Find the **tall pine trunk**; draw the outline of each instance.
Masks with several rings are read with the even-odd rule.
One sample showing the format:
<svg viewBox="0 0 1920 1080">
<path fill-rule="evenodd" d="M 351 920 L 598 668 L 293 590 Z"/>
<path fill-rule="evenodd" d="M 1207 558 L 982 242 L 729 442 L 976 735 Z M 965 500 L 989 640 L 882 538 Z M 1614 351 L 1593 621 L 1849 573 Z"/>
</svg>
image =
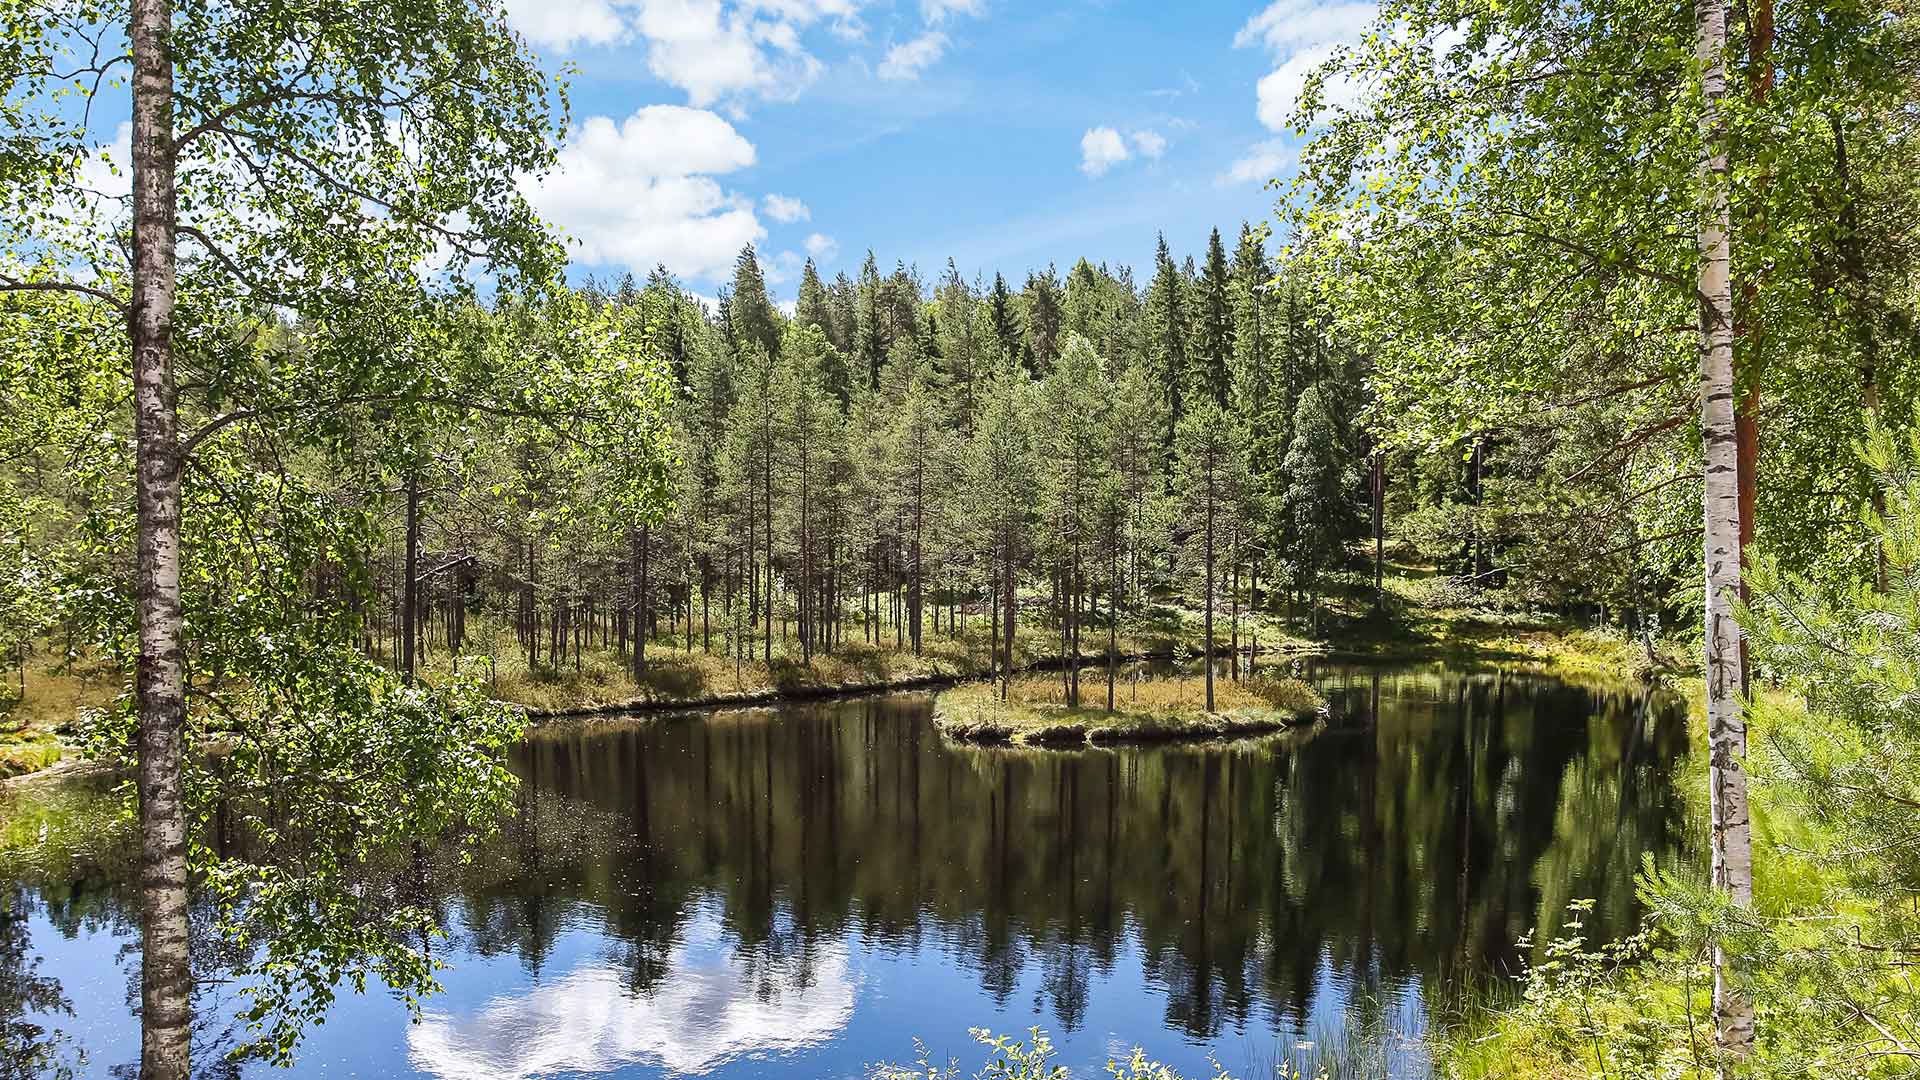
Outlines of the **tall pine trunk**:
<svg viewBox="0 0 1920 1080">
<path fill-rule="evenodd" d="M 1704 466 L 1705 658 L 1709 747 L 1712 878 L 1739 908 L 1752 906 L 1752 856 L 1744 761 L 1747 741 L 1743 712 L 1743 636 L 1732 615 L 1742 587 L 1740 446 L 1735 404 L 1728 148 L 1728 121 L 1725 114 L 1727 21 L 1726 0 L 1696 0 L 1696 53 L 1702 80 L 1698 287 L 1700 308 L 1702 425 Z M 1736 1061 L 1750 1055 L 1754 1038 L 1753 1006 L 1739 985 L 1735 962 L 1722 943 L 1714 943 L 1714 1022 L 1723 1075 L 1730 1075 Z"/>
<path fill-rule="evenodd" d="M 419 575 L 418 571 L 419 539 L 419 494 L 417 468 L 408 472 L 406 491 L 405 551 L 403 561 L 404 580 L 402 584 L 403 614 L 402 668 L 404 681 L 411 686 L 417 674 L 417 631 L 419 624 Z"/>
<path fill-rule="evenodd" d="M 181 466 L 171 333 L 176 295 L 176 209 L 171 0 L 132 0 L 128 33 L 134 60 L 132 124 L 133 194 L 133 282 L 129 324 L 135 404 L 137 539 L 135 584 L 139 645 L 135 687 L 138 713 L 138 787 L 141 846 L 141 1080 L 187 1080 L 190 1072 L 191 975 L 188 936 L 187 826 L 182 775 L 186 714 L 181 581 Z"/>
</svg>

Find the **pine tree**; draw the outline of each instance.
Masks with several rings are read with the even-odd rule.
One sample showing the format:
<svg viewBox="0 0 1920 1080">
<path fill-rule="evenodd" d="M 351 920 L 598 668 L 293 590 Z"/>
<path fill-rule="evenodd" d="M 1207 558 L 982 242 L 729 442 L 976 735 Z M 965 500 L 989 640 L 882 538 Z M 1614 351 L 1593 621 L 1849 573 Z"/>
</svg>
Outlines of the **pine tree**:
<svg viewBox="0 0 1920 1080">
<path fill-rule="evenodd" d="M 1215 615 L 1219 581 L 1244 496 L 1244 467 L 1242 433 L 1233 418 L 1208 398 L 1196 401 L 1179 422 L 1175 442 L 1175 491 L 1183 510 L 1185 534 L 1181 544 L 1182 562 L 1201 596 L 1204 614 L 1203 647 L 1206 676 L 1206 710 L 1214 710 Z"/>
<path fill-rule="evenodd" d="M 983 532 L 993 654 L 993 674 L 1000 678 L 1000 693 L 1004 699 L 1015 663 L 1018 581 L 1028 558 L 1029 536 L 1037 487 L 1033 436 L 1030 424 L 1032 386 L 1025 369 L 1010 356 L 1005 358 L 983 393 L 982 415 L 968 450 L 968 494 L 972 501 L 972 516 Z"/>
<path fill-rule="evenodd" d="M 1080 647 L 1087 588 L 1086 563 L 1096 544 L 1098 498 L 1110 465 L 1108 419 L 1110 387 L 1106 364 L 1085 338 L 1074 334 L 1066 337 L 1061 355 L 1041 387 L 1042 410 L 1048 421 L 1048 449 L 1042 476 L 1042 508 L 1047 527 L 1047 547 L 1060 588 L 1059 620 L 1063 653 L 1068 659 L 1063 675 L 1069 705 L 1079 705 L 1079 664 Z"/>
</svg>

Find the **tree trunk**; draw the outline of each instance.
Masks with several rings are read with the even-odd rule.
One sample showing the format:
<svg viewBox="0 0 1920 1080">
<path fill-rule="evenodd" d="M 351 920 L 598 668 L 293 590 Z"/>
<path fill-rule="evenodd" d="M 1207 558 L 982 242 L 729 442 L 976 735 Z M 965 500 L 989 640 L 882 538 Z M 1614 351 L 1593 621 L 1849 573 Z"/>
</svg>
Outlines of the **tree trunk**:
<svg viewBox="0 0 1920 1080">
<path fill-rule="evenodd" d="M 1372 463 L 1372 521 L 1374 540 L 1374 610 L 1377 616 L 1383 610 L 1384 602 L 1383 575 L 1384 547 L 1384 496 L 1386 480 L 1384 453 L 1376 449 Z"/>
<path fill-rule="evenodd" d="M 132 304 L 129 318 L 135 403 L 137 543 L 135 585 L 140 646 L 136 671 L 139 818 L 141 827 L 142 1017 L 141 1080 L 187 1080 L 190 1073 L 191 974 L 188 937 L 187 830 L 182 773 L 185 719 L 181 545 L 181 466 L 171 335 L 176 291 L 176 205 L 170 0 L 132 0 L 128 33 L 134 58 L 132 132 L 134 214 Z"/>
<path fill-rule="evenodd" d="M 1205 704 L 1206 712 L 1214 712 L 1214 624 L 1215 554 L 1214 550 L 1215 534 L 1215 496 L 1210 490 L 1206 509 L 1204 563 L 1205 584 L 1204 589 L 1204 616 Z"/>
<path fill-rule="evenodd" d="M 419 495 L 417 469 L 408 472 L 406 491 L 406 548 L 403 561 L 402 614 L 403 627 L 402 650 L 402 667 L 404 683 L 411 686 L 417 675 L 417 635 L 419 604 L 418 590 L 419 584 L 418 564 L 419 544 Z"/>
<path fill-rule="evenodd" d="M 1742 634 L 1732 615 L 1741 593 L 1740 461 L 1733 358 L 1728 128 L 1722 102 L 1726 93 L 1727 0 L 1696 0 L 1696 58 L 1702 69 L 1703 107 L 1699 124 L 1701 201 L 1698 230 L 1702 422 L 1704 467 L 1705 655 L 1709 747 L 1712 874 L 1715 886 L 1727 892 L 1738 907 L 1750 907 L 1752 900 L 1752 859 L 1745 773 L 1746 733 L 1742 707 Z M 1752 1005 L 1740 987 L 1733 960 L 1722 943 L 1714 943 L 1714 1023 L 1723 1077 L 1751 1053 L 1754 1038 Z"/>
<path fill-rule="evenodd" d="M 633 677 L 637 685 L 643 683 L 646 675 L 646 643 L 651 629 L 646 614 L 649 585 L 649 530 L 644 525 L 635 535 L 633 543 L 637 585 L 634 600 L 635 631 L 633 658 Z"/>
<path fill-rule="evenodd" d="M 1002 584 L 1004 601 L 1003 612 L 1005 627 L 1003 642 L 1005 653 L 1002 669 L 1002 700 L 1010 695 L 1010 684 L 1014 666 L 1017 619 L 1017 597 L 1016 590 L 1017 578 L 1015 541 L 1012 530 L 1009 526 L 1004 532 L 1003 546 L 1005 559 L 1004 576 Z"/>
</svg>

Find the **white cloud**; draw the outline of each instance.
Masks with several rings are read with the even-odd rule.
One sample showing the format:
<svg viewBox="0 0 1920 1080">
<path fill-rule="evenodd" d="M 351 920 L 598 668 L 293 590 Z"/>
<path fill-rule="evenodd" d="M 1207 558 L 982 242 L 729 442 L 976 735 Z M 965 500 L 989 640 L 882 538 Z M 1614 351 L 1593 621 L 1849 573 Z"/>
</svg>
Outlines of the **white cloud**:
<svg viewBox="0 0 1920 1080">
<path fill-rule="evenodd" d="M 1377 14 L 1373 3 L 1344 0 L 1319 5 L 1307 0 L 1276 0 L 1241 27 L 1234 40 L 1236 48 L 1262 44 L 1275 55 L 1276 68 L 1260 79 L 1256 87 L 1257 113 L 1262 125 L 1275 132 L 1287 131 L 1299 96 L 1313 71 L 1335 55 L 1340 46 L 1359 40 Z M 1357 102 L 1360 88 L 1347 78 L 1336 78 L 1323 85 L 1323 104 L 1343 109 Z"/>
<path fill-rule="evenodd" d="M 764 208 L 769 217 L 778 222 L 788 224 L 811 219 L 810 210 L 802 200 L 781 194 L 767 194 L 764 199 Z"/>
<path fill-rule="evenodd" d="M 752 98 L 792 100 L 810 84 L 823 67 L 802 42 L 804 33 L 823 21 L 834 35 L 852 40 L 865 33 L 858 13 L 865 0 L 507 0 L 509 23 L 536 45 L 563 52 L 580 45 L 605 46 L 636 39 L 644 44 L 647 68 L 655 77 L 684 91 L 692 105 L 702 107 L 724 103 L 736 110 Z"/>
<path fill-rule="evenodd" d="M 619 124 L 604 116 L 591 117 L 570 133 L 552 174 L 528 186 L 528 197 L 546 219 L 566 229 L 574 255 L 582 264 L 647 269 L 659 261 L 681 275 L 713 279 L 726 275 L 739 248 L 766 236 L 750 197 L 725 190 L 714 178 L 754 163 L 756 149 L 723 118 L 707 110 L 657 104 L 640 109 Z"/>
<path fill-rule="evenodd" d="M 511 26 L 534 44 L 564 53 L 578 44 L 607 45 L 621 40 L 627 33 L 627 22 L 611 0 L 506 0 L 508 20 Z"/>
<path fill-rule="evenodd" d="M 1131 155 L 1123 136 L 1114 128 L 1103 126 L 1087 129 L 1080 142 L 1082 157 L 1080 169 L 1089 176 L 1098 177 L 1116 165 L 1128 159 Z"/>
<path fill-rule="evenodd" d="M 1233 45 L 1238 48 L 1260 43 L 1277 54 L 1284 55 L 1313 46 L 1342 41 L 1358 41 L 1376 15 L 1375 3 L 1340 0 L 1333 3 L 1315 3 L 1310 0 L 1276 0 L 1252 18 L 1236 34 Z"/>
<path fill-rule="evenodd" d="M 1257 89 L 1257 113 L 1263 125 L 1274 131 L 1287 131 L 1298 99 L 1313 71 L 1334 54 L 1339 46 L 1329 43 L 1295 53 L 1258 82 Z M 1323 83 L 1322 100 L 1324 106 L 1343 109 L 1358 101 L 1360 87 L 1343 75 Z"/>
<path fill-rule="evenodd" d="M 804 245 L 809 255 L 822 262 L 829 261 L 837 255 L 838 249 L 837 242 L 831 237 L 818 232 L 807 235 Z"/>
<path fill-rule="evenodd" d="M 947 45 L 946 34 L 936 31 L 929 31 L 916 38 L 892 47 L 887 53 L 878 69 L 879 77 L 885 80 L 916 80 L 926 68 L 937 62 L 944 53 Z"/>
<path fill-rule="evenodd" d="M 1277 176 L 1294 161 L 1294 150 L 1276 138 L 1254 144 L 1243 157 L 1234 162 L 1219 179 L 1221 184 L 1227 185 L 1257 182 L 1262 183 Z"/>
<path fill-rule="evenodd" d="M 1087 130 L 1080 140 L 1081 156 L 1080 169 L 1091 178 L 1101 176 L 1117 165 L 1138 156 L 1144 159 L 1159 159 L 1168 148 L 1168 140 L 1156 130 L 1150 128 L 1137 130 L 1124 134 L 1114 127 L 1102 125 Z"/>
<path fill-rule="evenodd" d="M 981 16 L 984 12 L 985 0 L 921 0 L 921 10 L 925 21 L 930 24 L 937 24 L 952 16 Z"/>
</svg>

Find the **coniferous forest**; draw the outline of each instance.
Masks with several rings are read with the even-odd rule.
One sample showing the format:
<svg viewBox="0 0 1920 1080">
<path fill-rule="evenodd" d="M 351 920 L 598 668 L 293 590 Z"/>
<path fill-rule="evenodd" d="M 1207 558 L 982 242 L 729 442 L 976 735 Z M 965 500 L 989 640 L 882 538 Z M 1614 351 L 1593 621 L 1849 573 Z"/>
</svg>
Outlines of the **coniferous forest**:
<svg viewBox="0 0 1920 1080">
<path fill-rule="evenodd" d="M 1920 923 L 1920 22 L 1902 3 L 1407 4 L 1334 13 L 1369 29 L 1309 53 L 1289 4 L 1249 12 L 1237 38 L 1292 57 L 1260 83 L 1262 124 L 1287 140 L 1268 218 L 1155 235 L 1150 265 L 1074 257 L 1024 267 L 768 254 L 747 242 L 726 273 L 613 272 L 535 204 L 580 141 L 563 61 L 536 48 L 526 11 L 497 1 L 21 0 L 0 11 L 0 659 L 0 1077 L 123 1068 L 160 1080 L 278 1066 L 326 1072 L 305 1053 L 343 1001 L 387 994 L 405 1040 L 450 980 L 518 948 L 525 1013 L 541 1016 L 557 925 L 595 927 L 616 971 L 599 997 L 554 1016 L 665 1008 L 693 936 L 731 950 L 712 986 L 752 983 L 761 1013 L 743 1023 L 712 993 L 677 1014 L 697 1036 L 743 1027 L 746 1050 L 615 1052 L 566 1070 L 828 1068 L 804 1052 L 856 1044 L 866 1076 L 957 1078 L 959 1062 L 866 1066 L 911 1055 L 913 1034 L 817 996 L 850 949 L 978 976 L 955 992 L 1020 1031 L 1027 1001 L 1084 1041 L 1103 994 L 1159 994 L 1165 1030 L 1109 1033 L 1097 1050 L 1266 1022 L 1296 1050 L 1255 1069 L 1289 1077 L 1893 1078 L 1920 1072 Z M 730 8 L 735 42 L 791 57 L 798 26 L 861 40 L 860 5 L 774 1 Z M 980 1029 L 988 1078 L 1092 1076 L 1036 1027 L 1024 1041 Z M 891 50 L 874 77 L 895 82 L 937 60 L 987 4 L 920 4 L 920 51 Z M 87 1058 L 72 995 L 119 980 L 126 1062 Z M 1160 133 L 1093 128 L 1081 174 L 1162 158 Z M 65 988 L 43 961 L 93 926 L 134 942 Z M 869 877 L 841 846 L 862 839 L 912 873 Z M 1107 1069 L 1132 1080 L 1178 1080 L 1143 1049 Z M 765 1034 L 783 1001 L 833 1033 Z M 1266 97 L 1282 74 L 1301 75 L 1280 120 Z M 386 1065 L 412 1069 L 431 1056 L 410 1041 Z M 1025 955 L 1044 990 L 1017 994 Z M 1306 1037 L 1330 1012 L 1344 1035 Z"/>
</svg>

